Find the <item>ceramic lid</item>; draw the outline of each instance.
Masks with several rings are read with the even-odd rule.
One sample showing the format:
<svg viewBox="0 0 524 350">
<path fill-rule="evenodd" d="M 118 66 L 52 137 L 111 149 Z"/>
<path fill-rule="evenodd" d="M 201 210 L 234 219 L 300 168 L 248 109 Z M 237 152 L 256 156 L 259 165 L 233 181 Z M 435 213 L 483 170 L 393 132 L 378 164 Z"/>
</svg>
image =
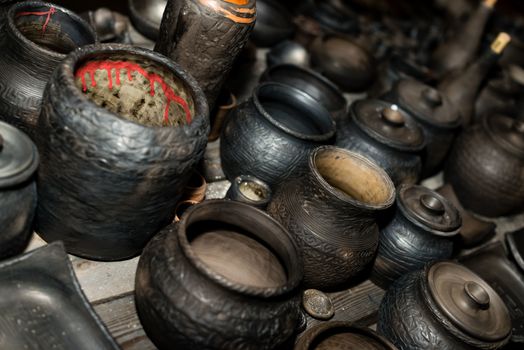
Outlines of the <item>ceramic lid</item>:
<svg viewBox="0 0 524 350">
<path fill-rule="evenodd" d="M 484 118 L 484 127 L 487 133 L 492 137 L 494 141 L 507 151 L 520 158 L 524 158 L 524 120 L 520 120 L 501 115 L 494 115 Z"/>
<path fill-rule="evenodd" d="M 409 221 L 425 230 L 435 234 L 449 237 L 457 234 L 461 228 L 462 220 L 459 211 L 447 199 L 435 192 L 422 186 L 402 185 L 398 191 L 397 199 L 398 207 Z"/>
<path fill-rule="evenodd" d="M 396 105 L 381 100 L 371 99 L 357 101 L 351 106 L 356 124 L 369 136 L 379 142 L 393 148 L 404 151 L 419 151 L 423 149 L 425 145 L 424 135 L 422 130 L 413 119 L 409 116 L 407 112 L 401 109 Z"/>
<path fill-rule="evenodd" d="M 497 293 L 480 277 L 464 266 L 453 262 L 439 262 L 432 265 L 427 271 L 427 280 L 430 293 L 442 313 L 459 329 L 472 337 L 489 342 L 501 341 L 511 333 L 511 321 L 507 307 Z"/>
<path fill-rule="evenodd" d="M 0 189 L 13 186 L 23 182 L 32 176 L 38 166 L 38 153 L 35 145 L 27 135 L 14 127 L 6 123 L 0 122 Z"/>
<path fill-rule="evenodd" d="M 392 93 L 398 100 L 398 104 L 412 114 L 416 118 L 421 121 L 431 125 L 447 128 L 458 128 L 461 124 L 461 120 L 459 112 L 452 105 L 447 97 L 436 89 L 423 83 L 413 80 L 401 80 L 396 84 Z"/>
</svg>

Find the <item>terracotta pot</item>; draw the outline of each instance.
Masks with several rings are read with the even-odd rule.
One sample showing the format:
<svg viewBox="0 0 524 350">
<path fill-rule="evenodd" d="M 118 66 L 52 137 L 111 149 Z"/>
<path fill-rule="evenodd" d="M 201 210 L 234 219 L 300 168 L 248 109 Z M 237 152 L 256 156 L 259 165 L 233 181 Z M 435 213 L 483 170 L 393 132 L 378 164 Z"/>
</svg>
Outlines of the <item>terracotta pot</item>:
<svg viewBox="0 0 524 350">
<path fill-rule="evenodd" d="M 42 155 L 38 186 L 40 201 L 37 213 L 37 231 L 47 241 L 63 240 L 69 253 L 100 260 L 117 260 L 131 257 L 138 254 L 152 236 L 172 220 L 176 203 L 180 200 L 193 168 L 203 155 L 209 129 L 208 110 L 204 95 L 192 78 L 175 63 L 152 51 L 121 45 L 86 46 L 71 55 L 59 65 L 48 85 L 38 126 L 39 130 L 38 145 Z"/>
<path fill-rule="evenodd" d="M 246 204 L 224 200 L 203 202 L 190 208 L 176 226 L 170 226 L 152 240 L 140 258 L 136 279 L 136 304 L 141 321 L 148 335 L 160 349 L 274 349 L 286 341 L 294 332 L 300 318 L 300 296 L 297 288 L 302 277 L 302 269 L 298 247 L 284 228 L 264 213 Z"/>
<path fill-rule="evenodd" d="M 40 111 L 43 93 L 53 71 L 69 52 L 81 46 L 96 43 L 96 35 L 88 23 L 72 12 L 66 9 L 50 3 L 28 1 L 18 3 L 10 7 L 6 15 L 6 23 L 1 27 L 0 42 L 0 64 L 2 68 L 0 72 L 0 119 L 19 128 L 34 138 L 37 121 Z"/>
<path fill-rule="evenodd" d="M 219 138 L 222 131 L 223 125 L 226 119 L 229 115 L 238 105 L 238 100 L 234 94 L 230 93 L 227 99 L 221 102 L 219 98 L 219 105 L 216 109 L 214 114 L 214 118 L 212 118 L 212 128 L 208 140 L 210 142 L 214 142 Z"/>
<path fill-rule="evenodd" d="M 443 350 L 480 349 L 499 349 L 507 343 L 511 334 L 511 322 L 507 307 L 497 293 L 481 278 L 463 265 L 451 262 L 439 262 L 428 265 L 425 269 L 411 273 L 398 280 L 388 289 L 379 309 L 378 331 L 401 349 L 439 349 Z"/>
<path fill-rule="evenodd" d="M 272 197 L 272 192 L 269 186 L 260 180 L 252 176 L 238 176 L 232 183 L 226 195 L 226 198 L 248 204 L 263 210 L 267 207 Z"/>
<path fill-rule="evenodd" d="M 201 174 L 196 171 L 193 171 L 190 177 L 189 182 L 186 186 L 183 195 L 183 199 L 197 202 L 197 203 L 201 202 L 205 199 L 207 187 L 207 183 L 205 179 Z"/>
<path fill-rule="evenodd" d="M 371 161 L 353 152 L 330 146 L 323 146 L 311 152 L 307 169 L 302 176 L 282 184 L 275 193 L 268 209 L 268 213 L 282 223 L 297 240 L 302 251 L 304 263 L 304 286 L 324 290 L 337 288 L 349 282 L 371 264 L 377 250 L 379 233 L 376 218 L 377 213 L 391 206 L 394 202 L 395 190 L 392 181 L 386 173 Z"/>
<path fill-rule="evenodd" d="M 36 184 L 34 175 L 38 166 L 39 158 L 36 147 L 28 137 L 20 131 L 6 123 L 0 122 L 0 241 L 0 259 L 11 257 L 23 252 L 33 232 L 32 228 L 37 202 Z"/>
</svg>

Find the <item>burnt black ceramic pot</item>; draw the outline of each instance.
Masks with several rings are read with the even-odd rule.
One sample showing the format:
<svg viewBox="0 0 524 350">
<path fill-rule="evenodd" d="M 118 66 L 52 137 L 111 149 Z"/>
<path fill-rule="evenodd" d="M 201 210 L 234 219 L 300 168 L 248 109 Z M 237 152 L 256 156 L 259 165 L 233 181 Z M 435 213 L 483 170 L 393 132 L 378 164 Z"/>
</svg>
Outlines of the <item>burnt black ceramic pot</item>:
<svg viewBox="0 0 524 350">
<path fill-rule="evenodd" d="M 292 21 L 292 15 L 279 2 L 272 0 L 257 0 L 256 2 L 257 14 L 256 23 L 250 38 L 258 47 L 271 47 L 288 38 L 293 35 L 294 29 L 294 25 Z"/>
<path fill-rule="evenodd" d="M 148 335 L 160 349 L 274 349 L 287 340 L 294 332 L 300 318 L 300 294 L 297 289 L 302 277 L 302 267 L 298 247 L 286 230 L 266 214 L 246 204 L 225 200 L 206 201 L 190 208 L 179 223 L 168 227 L 152 240 L 142 254 L 136 276 L 136 304 L 141 321 Z"/>
<path fill-rule="evenodd" d="M 463 265 L 451 262 L 436 262 L 419 271 L 413 272 L 401 278 L 388 289 L 379 309 L 378 331 L 391 341 L 400 349 L 419 350 L 434 349 L 444 350 L 499 349 L 507 343 L 511 334 L 511 322 L 507 307 L 497 293 L 481 278 Z"/>
<path fill-rule="evenodd" d="M 427 146 L 426 147 L 422 174 L 422 178 L 426 178 L 436 174 L 440 171 L 452 145 L 455 137 L 462 123 L 459 113 L 451 104 L 448 98 L 437 90 L 426 84 L 413 80 L 402 80 L 397 82 L 393 88 L 384 98 L 405 110 L 415 119 L 424 132 Z"/>
<path fill-rule="evenodd" d="M 230 181 L 241 175 L 253 175 L 266 183 L 272 188 L 285 179 L 294 175 L 296 170 L 307 163 L 308 152 L 321 145 L 333 142 L 335 131 L 335 124 L 329 112 L 312 97 L 300 90 L 289 86 L 275 83 L 261 84 L 255 91 L 251 99 L 233 111 L 224 126 L 221 138 L 221 154 L 223 170 Z"/>
<path fill-rule="evenodd" d="M 398 189 L 395 214 L 391 221 L 381 229 L 379 249 L 374 265 L 371 280 L 377 284 L 385 288 L 397 279 L 407 273 L 423 268 L 426 263 L 452 258 L 454 243 L 454 238 L 459 232 L 461 225 L 461 218 L 457 209 L 443 197 L 435 192 L 421 186 L 403 185 Z"/>
<path fill-rule="evenodd" d="M 39 158 L 35 145 L 25 134 L 8 124 L 0 122 L 0 259 L 11 257 L 23 252 L 33 232 L 32 227 L 37 201 L 36 184 L 34 174 L 38 166 Z"/>
<path fill-rule="evenodd" d="M 425 138 L 422 130 L 408 113 L 394 104 L 379 100 L 363 100 L 354 103 L 350 108 L 350 113 L 337 124 L 337 146 L 359 153 L 373 160 L 389 174 L 396 186 L 403 184 L 416 184 L 421 176 L 422 166 L 422 153 L 425 147 Z"/>
<path fill-rule="evenodd" d="M 192 169 L 202 157 L 209 132 L 208 109 L 204 96 L 194 79 L 169 59 L 152 51 L 121 45 L 87 46 L 76 51 L 57 67 L 47 87 L 39 122 L 38 144 L 42 159 L 38 180 L 40 201 L 37 213 L 37 232 L 47 241 L 63 240 L 69 253 L 100 260 L 114 260 L 127 258 L 138 254 L 152 236 L 171 221 L 175 207 L 189 180 Z"/>
<path fill-rule="evenodd" d="M 159 30 L 168 0 L 128 0 L 128 8 L 131 21 L 134 27 L 142 34 L 151 40 L 155 40 L 158 38 Z"/>
<path fill-rule="evenodd" d="M 66 54 L 78 47 L 96 42 L 96 35 L 88 23 L 72 12 L 66 9 L 50 3 L 29 1 L 17 3 L 10 7 L 6 14 L 5 23 L 1 26 L 0 43 L 0 68 L 0 119 L 16 126 L 33 138 L 40 110 L 43 92 L 48 81 L 55 67 L 65 58 Z"/>
<path fill-rule="evenodd" d="M 453 187 L 459 201 L 465 208 L 475 213 L 489 217 L 495 217 L 507 215 L 521 211 L 524 207 L 524 122 L 500 115 L 493 115 L 484 117 L 482 123 L 476 124 L 465 131 L 457 140 L 448 161 L 445 171 L 445 178 Z"/>
<path fill-rule="evenodd" d="M 378 244 L 379 233 L 376 218 L 377 213 L 391 206 L 395 198 L 395 188 L 389 176 L 373 162 L 355 153 L 331 146 L 322 146 L 310 153 L 307 170 L 299 177 L 283 183 L 276 192 L 268 208 L 268 213 L 284 225 L 297 240 L 301 249 L 304 262 L 304 285 L 309 288 L 324 290 L 334 289 L 347 283 L 370 265 L 375 255 Z"/>
<path fill-rule="evenodd" d="M 252 176 L 246 175 L 248 176 L 239 176 L 233 181 L 226 195 L 226 198 L 236 201 L 242 202 L 263 210 L 267 207 L 272 197 L 272 192 L 270 187 L 262 181 Z"/>
<path fill-rule="evenodd" d="M 302 68 L 295 65 L 287 64 L 270 67 L 262 76 L 261 81 L 269 81 L 276 82 L 295 87 L 305 92 L 315 99 L 327 109 L 331 114 L 333 119 L 336 121 L 346 116 L 347 112 L 347 102 L 342 93 L 336 85 L 320 74 L 306 68 Z"/>
</svg>

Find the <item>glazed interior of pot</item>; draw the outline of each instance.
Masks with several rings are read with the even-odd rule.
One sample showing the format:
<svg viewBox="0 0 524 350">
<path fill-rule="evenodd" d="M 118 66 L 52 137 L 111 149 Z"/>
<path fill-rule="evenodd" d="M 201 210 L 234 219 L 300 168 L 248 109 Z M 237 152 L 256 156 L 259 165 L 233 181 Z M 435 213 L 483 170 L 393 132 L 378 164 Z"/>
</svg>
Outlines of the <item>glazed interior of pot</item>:
<svg viewBox="0 0 524 350">
<path fill-rule="evenodd" d="M 308 136 L 320 136 L 333 132 L 334 125 L 329 112 L 314 99 L 301 91 L 284 85 L 269 83 L 260 86 L 255 93 L 255 97 L 262 112 L 267 114 L 274 120 L 288 129 L 297 134 Z"/>
<path fill-rule="evenodd" d="M 331 186 L 343 194 L 358 201 L 371 205 L 382 205 L 390 201 L 394 194 L 394 187 L 385 178 L 385 173 L 380 171 L 378 167 L 369 161 L 367 161 L 353 153 L 345 151 L 341 149 L 328 148 L 317 151 L 313 156 L 313 160 L 318 174 Z"/>
<path fill-rule="evenodd" d="M 330 329 L 322 333 L 313 341 L 308 349 L 311 350 L 325 350 L 342 349 L 340 350 L 360 349 L 364 350 L 367 349 L 374 350 L 389 349 L 379 341 L 363 334 L 359 334 L 354 330 L 348 328 L 340 327 L 336 328 Z"/>
<path fill-rule="evenodd" d="M 86 23 L 72 16 L 60 8 L 47 4 L 38 5 L 34 3 L 20 3 L 12 13 L 12 19 L 15 26 L 21 34 L 31 41 L 39 46 L 59 54 L 67 54 L 77 48 L 86 45 L 95 43 L 95 36 Z"/>
<path fill-rule="evenodd" d="M 101 54 L 90 58 L 78 64 L 75 70 L 76 85 L 96 104 L 112 112 L 120 117 L 146 126 L 163 127 L 173 127 L 190 124 L 195 114 L 195 102 L 190 88 L 185 82 L 165 67 L 153 61 L 139 55 L 128 53 L 114 53 L 105 55 Z"/>
</svg>

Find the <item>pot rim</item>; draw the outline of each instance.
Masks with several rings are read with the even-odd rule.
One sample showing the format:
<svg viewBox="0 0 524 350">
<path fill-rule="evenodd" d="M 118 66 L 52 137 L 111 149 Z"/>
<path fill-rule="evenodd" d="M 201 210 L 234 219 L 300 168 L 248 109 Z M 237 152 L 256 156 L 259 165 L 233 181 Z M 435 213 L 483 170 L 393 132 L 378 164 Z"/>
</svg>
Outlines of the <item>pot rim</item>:
<svg viewBox="0 0 524 350">
<path fill-rule="evenodd" d="M 239 175 L 232 181 L 231 189 L 238 191 L 238 195 L 242 197 L 244 203 L 247 203 L 253 205 L 267 205 L 271 200 L 273 193 L 269 185 L 256 177 L 251 175 Z M 257 201 L 249 198 L 242 193 L 240 186 L 243 182 L 249 182 L 254 183 L 265 190 L 268 195 L 264 200 Z"/>
<path fill-rule="evenodd" d="M 53 3 L 37 1 L 30 1 L 17 2 L 10 6 L 7 12 L 7 25 L 10 30 L 18 40 L 40 52 L 58 59 L 62 60 L 69 55 L 67 54 L 59 53 L 34 42 L 26 37 L 18 28 L 14 22 L 14 18 L 15 12 L 18 12 L 22 7 L 33 6 L 54 8 L 59 11 L 70 17 L 77 25 L 82 26 L 86 33 L 89 33 L 92 37 L 92 41 L 91 45 L 98 43 L 98 35 L 86 21 L 74 12 L 66 8 Z M 77 46 L 77 49 L 82 47 L 84 46 Z"/>
<path fill-rule="evenodd" d="M 202 90 L 194 78 L 180 66 L 175 62 L 161 54 L 151 50 L 124 44 L 95 44 L 81 47 L 77 49 L 63 60 L 54 72 L 60 74 L 61 82 L 61 88 L 66 90 L 76 99 L 87 105 L 94 111 L 100 111 L 103 113 L 92 113 L 103 115 L 104 118 L 113 118 L 123 123 L 148 130 L 183 130 L 190 127 L 193 123 L 197 122 L 201 123 L 208 119 L 209 113 L 207 101 Z M 111 55 L 123 54 L 146 59 L 155 64 L 164 68 L 185 84 L 191 92 L 195 107 L 195 112 L 191 124 L 186 124 L 179 126 L 157 126 L 145 125 L 123 117 L 105 108 L 98 105 L 94 102 L 76 86 L 75 79 L 75 73 L 79 65 L 93 57 L 105 54 Z"/>
<path fill-rule="evenodd" d="M 336 125 L 329 111 L 312 97 L 308 94 L 297 88 L 283 84 L 274 82 L 268 82 L 259 85 L 255 88 L 252 99 L 257 110 L 265 119 L 278 129 L 292 136 L 302 140 L 309 141 L 320 142 L 327 141 L 336 135 Z M 281 90 L 288 90 L 295 94 L 300 95 L 301 99 L 306 100 L 307 103 L 314 104 L 324 112 L 322 117 L 327 117 L 331 125 L 329 127 L 330 130 L 322 134 L 310 135 L 298 132 L 297 132 L 286 126 L 271 116 L 266 110 L 260 101 L 258 96 L 260 91 L 263 89 L 271 86 Z"/>
<path fill-rule="evenodd" d="M 391 178 L 384 169 L 383 169 L 370 159 L 359 154 L 345 149 L 334 146 L 321 146 L 311 151 L 309 158 L 309 167 L 317 181 L 319 181 L 323 188 L 327 190 L 332 195 L 343 201 L 362 208 L 372 210 L 383 210 L 389 208 L 394 204 L 396 196 L 396 189 Z M 335 151 L 343 153 L 375 170 L 375 171 L 382 179 L 387 187 L 391 190 L 387 199 L 380 204 L 370 204 L 353 198 L 341 190 L 337 189 L 328 183 L 320 173 L 316 165 L 316 157 L 319 153 L 326 151 Z"/>
<path fill-rule="evenodd" d="M 210 200 L 194 205 L 185 212 L 180 222 L 178 223 L 179 227 L 176 234 L 182 251 L 191 264 L 201 273 L 214 282 L 227 289 L 242 294 L 263 298 L 276 297 L 289 293 L 298 287 L 302 280 L 303 272 L 302 261 L 297 243 L 288 232 L 281 224 L 264 212 L 244 203 L 223 199 L 218 200 Z M 287 250 L 290 258 L 288 265 L 278 254 L 275 248 L 273 252 L 286 272 L 287 276 L 287 281 L 282 286 L 266 288 L 250 286 L 231 281 L 211 268 L 200 259 L 193 250 L 187 236 L 186 228 L 191 224 L 192 217 L 197 211 L 209 208 L 216 212 L 224 212 L 230 210 L 241 210 L 245 216 L 256 217 L 261 218 L 269 223 L 281 232 L 272 235 L 278 239 L 286 238 L 290 246 Z M 249 228 L 242 227 L 271 247 L 271 244 L 262 237 L 264 235 L 273 234 L 268 230 L 262 232 L 261 237 L 257 235 Z M 236 224 L 225 221 L 223 223 Z M 294 262 L 293 256 L 296 258 Z"/>
</svg>

